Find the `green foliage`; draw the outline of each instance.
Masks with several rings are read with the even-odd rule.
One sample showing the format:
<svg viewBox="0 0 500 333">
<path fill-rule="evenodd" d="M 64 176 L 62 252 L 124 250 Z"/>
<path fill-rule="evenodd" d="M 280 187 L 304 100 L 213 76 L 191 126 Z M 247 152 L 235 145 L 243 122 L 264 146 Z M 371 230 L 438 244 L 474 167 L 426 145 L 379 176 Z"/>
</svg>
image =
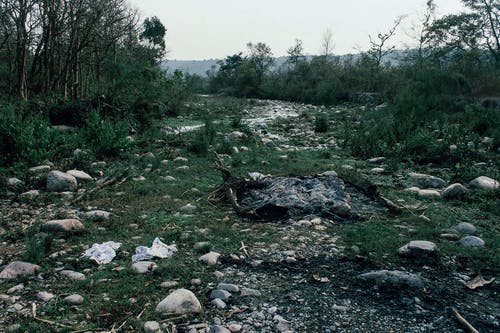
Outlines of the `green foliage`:
<svg viewBox="0 0 500 333">
<path fill-rule="evenodd" d="M 26 250 L 23 255 L 23 260 L 32 263 L 36 264 L 40 264 L 43 260 L 45 258 L 46 254 L 50 252 L 52 244 L 53 239 L 49 234 L 43 233 L 28 233 L 25 240 Z"/>
<path fill-rule="evenodd" d="M 315 131 L 319 133 L 324 133 L 328 131 L 329 127 L 329 120 L 327 115 L 325 114 L 320 114 L 316 116 L 314 124 L 315 128 Z"/>
<path fill-rule="evenodd" d="M 90 114 L 87 121 L 86 126 L 80 133 L 82 142 L 99 158 L 106 157 L 116 157 L 126 151 L 132 144 L 127 139 L 129 124 L 126 120 L 114 120 L 108 117 L 102 117 L 98 111 L 94 110 Z"/>
<path fill-rule="evenodd" d="M 204 125 L 201 130 L 197 132 L 188 147 L 188 150 L 201 156 L 208 157 L 211 145 L 215 142 L 216 132 L 213 121 L 208 115 L 205 119 Z"/>
<path fill-rule="evenodd" d="M 10 105 L 6 105 L 0 108 L 0 165 L 11 165 L 17 162 L 21 162 L 33 165 L 38 164 L 45 160 L 50 160 L 65 155 L 70 151 L 74 136 L 70 133 L 63 133 L 56 130 L 52 129 L 47 117 L 40 114 L 32 113 L 23 106 Z"/>
</svg>

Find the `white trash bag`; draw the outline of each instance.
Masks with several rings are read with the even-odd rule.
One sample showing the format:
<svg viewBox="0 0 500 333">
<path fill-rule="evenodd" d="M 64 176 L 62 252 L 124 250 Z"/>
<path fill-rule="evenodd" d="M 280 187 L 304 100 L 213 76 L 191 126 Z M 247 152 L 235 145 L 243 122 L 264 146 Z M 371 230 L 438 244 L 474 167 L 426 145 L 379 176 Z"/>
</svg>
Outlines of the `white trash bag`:
<svg viewBox="0 0 500 333">
<path fill-rule="evenodd" d="M 149 260 L 155 257 L 160 258 L 168 258 L 172 256 L 177 250 L 176 244 L 168 245 L 164 244 L 158 237 L 155 238 L 151 247 L 141 246 L 136 247 L 136 254 L 132 256 L 132 261 L 135 262 Z"/>
<path fill-rule="evenodd" d="M 101 244 L 94 243 L 91 248 L 90 248 L 84 252 L 83 256 L 96 261 L 99 265 L 104 264 L 111 262 L 116 255 L 116 251 L 120 248 L 121 244 L 113 241 L 109 241 Z"/>
</svg>

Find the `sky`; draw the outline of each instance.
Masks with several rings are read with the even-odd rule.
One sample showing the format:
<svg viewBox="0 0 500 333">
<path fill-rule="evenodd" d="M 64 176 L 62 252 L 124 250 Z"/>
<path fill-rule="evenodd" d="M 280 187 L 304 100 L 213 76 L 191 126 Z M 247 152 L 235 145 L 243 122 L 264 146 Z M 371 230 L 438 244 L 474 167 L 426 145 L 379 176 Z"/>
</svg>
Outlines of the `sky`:
<svg viewBox="0 0 500 333">
<path fill-rule="evenodd" d="M 219 59 L 240 52 L 245 52 L 247 42 L 263 42 L 270 46 L 275 56 L 283 56 L 297 38 L 302 40 L 305 53 L 313 55 L 320 53 L 324 32 L 330 29 L 333 33 L 334 54 L 356 53 L 369 48 L 369 35 L 376 37 L 378 33 L 385 33 L 392 27 L 395 19 L 402 15 L 406 16 L 391 43 L 398 47 L 411 46 L 414 42 L 412 28 L 419 27 L 418 23 L 425 10 L 426 0 L 130 0 L 132 7 L 138 9 L 142 18 L 158 16 L 167 29 L 166 41 L 168 52 L 167 59 L 186 60 Z M 435 0 L 437 16 L 460 12 L 462 8 L 460 0 Z"/>
</svg>

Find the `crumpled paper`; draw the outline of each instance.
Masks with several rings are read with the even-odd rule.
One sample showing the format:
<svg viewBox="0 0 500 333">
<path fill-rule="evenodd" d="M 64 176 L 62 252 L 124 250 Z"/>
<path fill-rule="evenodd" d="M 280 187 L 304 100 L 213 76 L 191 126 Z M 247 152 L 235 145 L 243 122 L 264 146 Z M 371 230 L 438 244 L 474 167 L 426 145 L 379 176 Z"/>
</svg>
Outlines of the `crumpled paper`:
<svg viewBox="0 0 500 333">
<path fill-rule="evenodd" d="M 101 244 L 96 243 L 90 248 L 84 252 L 83 256 L 96 261 L 99 265 L 104 264 L 111 262 L 116 255 L 116 251 L 120 248 L 121 244 L 113 241 L 109 241 Z"/>
<path fill-rule="evenodd" d="M 155 238 L 151 247 L 141 246 L 136 247 L 136 254 L 132 256 L 132 261 L 135 262 L 149 260 L 155 257 L 160 258 L 168 258 L 172 256 L 177 250 L 176 244 L 168 245 L 164 244 L 158 237 Z"/>
</svg>

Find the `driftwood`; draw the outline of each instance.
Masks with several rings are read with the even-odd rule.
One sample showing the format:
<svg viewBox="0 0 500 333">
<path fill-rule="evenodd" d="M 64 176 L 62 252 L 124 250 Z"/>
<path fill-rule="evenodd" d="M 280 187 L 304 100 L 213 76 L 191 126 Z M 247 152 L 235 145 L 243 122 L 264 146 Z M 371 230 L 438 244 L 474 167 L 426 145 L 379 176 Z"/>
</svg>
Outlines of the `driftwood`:
<svg viewBox="0 0 500 333">
<path fill-rule="evenodd" d="M 460 315 L 456 308 L 452 307 L 452 310 L 458 322 L 465 328 L 467 332 L 472 333 L 479 333 L 479 331 L 474 328 L 465 318 Z"/>
<path fill-rule="evenodd" d="M 221 158 L 218 154 L 214 152 L 215 158 L 215 169 L 221 172 L 223 179 L 223 184 L 215 191 L 209 196 L 209 200 L 213 202 L 222 202 L 226 201 L 230 203 L 238 215 L 250 218 L 258 218 L 258 216 L 252 209 L 242 206 L 238 203 L 237 192 L 245 186 L 245 180 L 232 176 L 231 172 L 225 167 Z"/>
</svg>

